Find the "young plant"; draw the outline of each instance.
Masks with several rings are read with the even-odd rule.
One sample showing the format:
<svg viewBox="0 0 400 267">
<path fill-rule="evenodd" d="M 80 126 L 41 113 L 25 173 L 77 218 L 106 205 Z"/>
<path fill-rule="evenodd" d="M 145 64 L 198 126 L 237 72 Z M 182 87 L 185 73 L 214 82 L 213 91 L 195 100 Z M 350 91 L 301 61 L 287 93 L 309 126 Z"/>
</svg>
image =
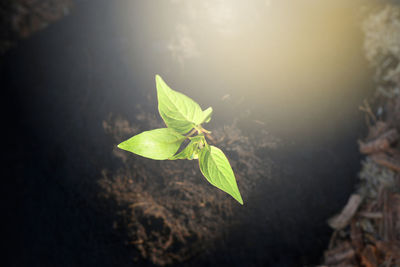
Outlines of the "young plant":
<svg viewBox="0 0 400 267">
<path fill-rule="evenodd" d="M 218 148 L 207 143 L 205 135 L 212 133 L 203 128 L 201 124 L 210 122 L 213 109 L 210 107 L 203 111 L 198 103 L 183 94 L 173 90 L 167 85 L 159 75 L 156 75 L 156 82 L 158 102 L 158 110 L 167 127 L 146 131 L 134 136 L 118 145 L 119 148 L 139 155 L 148 158 L 157 160 L 198 159 L 200 169 L 205 178 L 214 186 L 229 194 L 241 204 L 244 204 L 236 182 L 234 174 L 228 160 L 222 151 Z M 184 149 L 177 153 L 182 144 L 185 140 L 189 140 L 188 144 Z"/>
</svg>

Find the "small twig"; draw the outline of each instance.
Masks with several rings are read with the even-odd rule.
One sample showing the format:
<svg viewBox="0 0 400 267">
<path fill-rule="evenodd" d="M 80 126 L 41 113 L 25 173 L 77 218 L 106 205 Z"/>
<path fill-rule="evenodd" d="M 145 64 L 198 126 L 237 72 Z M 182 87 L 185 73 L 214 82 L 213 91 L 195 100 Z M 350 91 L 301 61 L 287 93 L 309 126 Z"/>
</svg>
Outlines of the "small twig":
<svg viewBox="0 0 400 267">
<path fill-rule="evenodd" d="M 374 124 L 377 120 L 377 119 L 370 106 L 366 99 L 364 99 L 363 104 L 364 102 L 364 106 L 360 106 L 359 108 L 360 110 L 365 112 L 365 113 L 371 117 L 374 122 Z"/>
<path fill-rule="evenodd" d="M 382 212 L 359 212 L 358 214 L 363 217 L 371 219 L 382 219 L 383 217 L 383 216 Z"/>
<path fill-rule="evenodd" d="M 216 144 L 216 141 L 215 140 L 210 134 L 206 133 L 205 136 L 214 144 Z"/>
<path fill-rule="evenodd" d="M 360 141 L 359 144 L 360 152 L 364 154 L 371 154 L 379 152 L 388 150 L 389 149 L 391 144 L 395 143 L 399 138 L 399 134 L 396 129 L 391 129 L 375 139 L 366 143 Z"/>
</svg>

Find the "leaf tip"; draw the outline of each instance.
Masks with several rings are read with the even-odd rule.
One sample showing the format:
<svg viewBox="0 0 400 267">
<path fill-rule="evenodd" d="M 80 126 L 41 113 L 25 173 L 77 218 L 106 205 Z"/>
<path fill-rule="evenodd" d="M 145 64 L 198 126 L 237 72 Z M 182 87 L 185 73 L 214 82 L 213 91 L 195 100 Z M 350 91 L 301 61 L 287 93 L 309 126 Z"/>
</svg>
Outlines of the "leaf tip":
<svg viewBox="0 0 400 267">
<path fill-rule="evenodd" d="M 116 146 L 121 149 L 124 149 L 123 142 L 119 144 Z"/>
<path fill-rule="evenodd" d="M 162 82 L 162 79 L 160 75 L 158 74 L 156 74 L 155 77 L 156 82 L 161 80 Z"/>
</svg>

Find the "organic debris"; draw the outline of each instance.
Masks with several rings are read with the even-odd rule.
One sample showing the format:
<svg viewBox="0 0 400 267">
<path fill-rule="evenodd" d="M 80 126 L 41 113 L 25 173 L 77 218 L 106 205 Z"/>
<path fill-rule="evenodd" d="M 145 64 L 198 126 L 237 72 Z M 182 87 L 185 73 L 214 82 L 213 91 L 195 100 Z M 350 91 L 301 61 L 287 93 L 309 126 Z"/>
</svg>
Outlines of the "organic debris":
<svg viewBox="0 0 400 267">
<path fill-rule="evenodd" d="M 73 6 L 73 0 L 2 0 L 0 4 L 0 25 L 2 25 L 0 32 L 0 56 L 17 41 L 23 38 L 25 38 L 42 29 L 54 22 L 69 14 L 71 9 Z"/>
<path fill-rule="evenodd" d="M 361 196 L 357 194 L 352 194 L 348 202 L 340 214 L 336 216 L 329 220 L 329 225 L 334 229 L 342 229 L 346 227 L 350 222 L 356 212 L 362 201 L 362 197 Z"/>
<path fill-rule="evenodd" d="M 376 139 L 369 141 L 365 143 L 360 141 L 359 144 L 360 148 L 360 152 L 364 154 L 371 154 L 378 153 L 383 151 L 387 151 L 390 147 L 390 145 L 397 141 L 398 137 L 399 139 L 399 134 L 396 129 L 390 129 L 390 130 L 377 137 Z"/>
<path fill-rule="evenodd" d="M 363 168 L 360 174 L 361 183 L 357 193 L 351 196 L 349 202 L 343 210 L 338 216 L 331 219 L 329 224 L 335 231 L 332 236 L 329 248 L 325 253 L 325 264 L 329 266 L 399 266 L 400 262 L 400 223 L 400 199 L 399 174 L 385 167 L 380 165 L 368 157 L 363 164 Z"/>
<path fill-rule="evenodd" d="M 400 117 L 400 97 L 398 93 L 400 84 L 400 8 L 393 6 L 387 6 L 381 11 L 371 16 L 364 24 L 366 35 L 365 45 L 367 58 L 376 69 L 377 93 L 373 101 L 378 105 L 376 114 L 372 110 L 367 102 L 361 109 L 368 115 L 369 128 L 369 132 L 365 140 L 359 142 L 360 152 L 366 155 L 359 177 L 360 181 L 357 192 L 351 196 L 346 206 L 341 213 L 329 221 L 329 224 L 334 230 L 329 247 L 324 256 L 324 263 L 328 266 L 354 266 L 375 267 L 382 266 L 389 267 L 400 266 L 400 147 L 399 143 Z"/>
<path fill-rule="evenodd" d="M 120 230 L 128 235 L 127 244 L 134 246 L 140 253 L 142 257 L 158 265 L 164 265 L 183 261 L 212 246 L 213 241 L 225 233 L 230 227 L 235 225 L 235 209 L 239 207 L 232 198 L 208 184 L 198 169 L 197 160 L 156 161 L 143 158 L 117 149 L 113 149 L 114 155 L 122 159 L 123 166 L 115 172 L 104 170 L 100 185 L 104 189 L 103 196 L 107 199 L 116 203 L 119 208 L 116 212 L 119 218 L 115 225 Z M 224 150 L 234 170 L 244 200 L 261 177 L 268 177 L 270 168 L 269 162 L 256 156 L 255 150 L 259 147 L 250 140 L 254 140 L 243 135 L 235 123 L 212 131 L 212 138 L 208 142 L 217 144 Z M 114 147 L 123 140 L 146 129 L 164 127 L 156 116 L 142 111 L 142 107 L 138 105 L 134 127 L 126 120 L 120 117 L 111 115 L 103 124 L 105 131 L 113 137 Z M 276 145 L 275 139 L 262 132 L 262 144 L 273 149 Z"/>
</svg>

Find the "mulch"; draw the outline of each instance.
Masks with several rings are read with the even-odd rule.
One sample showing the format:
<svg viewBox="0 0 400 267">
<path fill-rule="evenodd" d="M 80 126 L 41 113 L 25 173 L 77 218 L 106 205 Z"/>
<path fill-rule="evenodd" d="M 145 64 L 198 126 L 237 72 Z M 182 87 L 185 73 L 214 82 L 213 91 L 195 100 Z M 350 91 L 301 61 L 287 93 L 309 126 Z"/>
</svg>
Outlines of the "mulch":
<svg viewBox="0 0 400 267">
<path fill-rule="evenodd" d="M 366 120 L 369 130 L 367 136 L 359 142 L 359 152 L 365 155 L 359 175 L 360 181 L 357 189 L 349 198 L 348 202 L 339 214 L 330 219 L 328 223 L 334 230 L 329 246 L 324 255 L 324 265 L 337 267 L 352 266 L 377 267 L 382 266 L 388 267 L 400 266 L 400 125 L 400 8 L 394 4 L 383 7 L 377 12 L 373 12 L 364 23 L 365 40 L 364 45 L 367 59 L 375 71 L 376 93 L 359 108 L 366 113 Z"/>
</svg>

